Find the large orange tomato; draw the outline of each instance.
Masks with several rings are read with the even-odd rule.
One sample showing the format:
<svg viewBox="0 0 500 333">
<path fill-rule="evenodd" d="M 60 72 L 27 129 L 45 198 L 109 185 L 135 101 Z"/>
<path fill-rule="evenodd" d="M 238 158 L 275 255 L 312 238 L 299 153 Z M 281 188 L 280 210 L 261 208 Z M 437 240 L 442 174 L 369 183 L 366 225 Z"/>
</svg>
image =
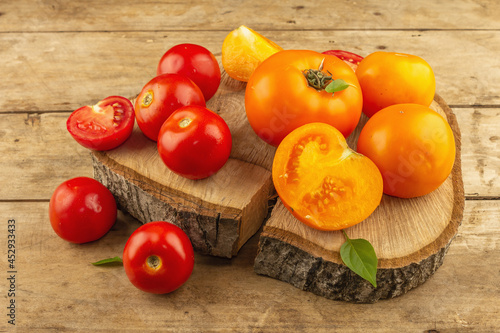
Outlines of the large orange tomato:
<svg viewBox="0 0 500 333">
<path fill-rule="evenodd" d="M 415 104 L 398 104 L 383 109 L 370 118 L 361 131 L 358 141 L 357 151 L 371 159 L 377 166 L 382 174 L 384 185 L 384 194 L 405 198 L 421 196 L 429 193 L 438 188 L 446 179 L 452 170 L 455 158 L 455 144 L 453 132 L 445 119 L 439 114 L 430 108 Z"/>
<path fill-rule="evenodd" d="M 373 116 L 376 112 L 390 105 L 405 103 L 412 103 L 430 106 L 435 94 L 435 79 L 433 71 L 429 64 L 424 60 L 417 56 L 407 54 L 391 52 L 376 52 L 369 55 L 361 61 L 356 71 L 357 76 L 363 93 L 363 112 L 369 117 Z"/>
<path fill-rule="evenodd" d="M 321 122 L 329 124 L 336 128 L 346 137 L 351 133 L 358 123 L 361 114 L 362 104 L 362 96 L 358 81 L 355 74 L 349 66 L 337 57 L 306 50 L 284 50 L 276 53 L 265 60 L 257 67 L 248 81 L 245 96 L 245 107 L 248 120 L 257 135 L 270 144 L 276 146 L 293 130 L 305 124 L 315 122 Z M 340 88 L 344 84 L 345 89 L 334 92 L 327 92 L 324 87 L 331 83 L 332 79 Z"/>
</svg>

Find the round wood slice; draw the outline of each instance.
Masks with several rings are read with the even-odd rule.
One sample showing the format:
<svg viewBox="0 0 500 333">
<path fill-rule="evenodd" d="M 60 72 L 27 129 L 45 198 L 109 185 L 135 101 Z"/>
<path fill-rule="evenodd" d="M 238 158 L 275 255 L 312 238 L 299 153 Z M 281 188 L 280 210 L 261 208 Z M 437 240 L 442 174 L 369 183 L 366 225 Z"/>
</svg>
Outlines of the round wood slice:
<svg viewBox="0 0 500 333">
<path fill-rule="evenodd" d="M 355 302 L 369 303 L 403 294 L 427 280 L 441 265 L 448 248 L 462 221 L 464 205 L 464 194 L 461 170 L 461 135 L 455 116 L 443 99 L 436 95 L 431 107 L 447 119 L 454 133 L 456 146 L 456 159 L 452 172 L 448 178 L 438 189 L 427 195 L 418 198 L 404 199 L 384 195 L 380 205 L 371 216 L 361 223 L 345 230 L 351 239 L 360 238 L 366 239 L 372 244 L 379 259 L 377 277 L 377 288 L 348 269 L 342 262 L 339 251 L 345 239 L 341 231 L 326 232 L 317 230 L 304 225 L 292 216 L 279 200 L 276 205 L 260 236 L 259 251 L 254 264 L 255 272 L 287 282 L 299 288 L 331 299 Z M 361 129 L 368 119 L 363 116 L 356 130 L 348 139 L 349 145 L 354 149 Z"/>
<path fill-rule="evenodd" d="M 207 103 L 207 107 L 223 117 L 231 130 L 233 145 L 230 158 L 223 168 L 209 178 L 195 181 L 181 177 L 170 171 L 163 163 L 157 152 L 156 143 L 144 136 L 137 125 L 129 139 L 118 148 L 108 151 L 91 153 L 95 178 L 109 188 L 114 195 L 120 208 L 129 213 L 143 223 L 161 220 L 171 222 L 181 227 L 190 238 L 195 250 L 200 253 L 224 257 L 233 257 L 245 242 L 258 231 L 268 213 L 268 201 L 274 190 L 270 172 L 275 148 L 268 145 L 258 138 L 247 121 L 244 106 L 244 98 L 245 84 L 232 79 L 223 72 L 221 84 L 215 96 Z"/>
</svg>

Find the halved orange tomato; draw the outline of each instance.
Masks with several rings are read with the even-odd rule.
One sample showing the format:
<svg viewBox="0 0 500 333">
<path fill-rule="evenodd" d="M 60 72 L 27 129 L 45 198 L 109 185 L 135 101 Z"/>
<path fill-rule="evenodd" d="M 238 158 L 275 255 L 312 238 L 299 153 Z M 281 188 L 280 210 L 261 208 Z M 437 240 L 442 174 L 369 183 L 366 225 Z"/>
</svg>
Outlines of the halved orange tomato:
<svg viewBox="0 0 500 333">
<path fill-rule="evenodd" d="M 322 230 L 338 230 L 350 227 L 363 221 L 375 210 L 380 203 L 383 191 L 383 184 L 382 177 L 377 167 L 371 160 L 349 148 L 342 133 L 330 125 L 323 123 L 310 123 L 296 129 L 286 136 L 277 149 L 273 162 L 272 176 L 275 187 L 283 203 L 294 216 L 302 222 L 314 228 Z"/>
</svg>

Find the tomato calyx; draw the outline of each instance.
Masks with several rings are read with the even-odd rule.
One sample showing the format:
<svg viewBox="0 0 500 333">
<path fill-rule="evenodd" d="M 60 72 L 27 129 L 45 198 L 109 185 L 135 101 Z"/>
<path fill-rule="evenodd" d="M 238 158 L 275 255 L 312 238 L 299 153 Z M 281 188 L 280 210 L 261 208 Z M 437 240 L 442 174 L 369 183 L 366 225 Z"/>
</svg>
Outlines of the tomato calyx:
<svg viewBox="0 0 500 333">
<path fill-rule="evenodd" d="M 318 69 L 304 69 L 303 73 L 307 81 L 309 87 L 316 89 L 318 91 L 325 91 L 332 94 L 332 95 L 336 92 L 344 90 L 349 86 L 344 80 L 340 79 L 334 80 L 332 75 L 329 71 L 325 72 L 323 71 L 324 63 L 324 57 Z"/>
</svg>

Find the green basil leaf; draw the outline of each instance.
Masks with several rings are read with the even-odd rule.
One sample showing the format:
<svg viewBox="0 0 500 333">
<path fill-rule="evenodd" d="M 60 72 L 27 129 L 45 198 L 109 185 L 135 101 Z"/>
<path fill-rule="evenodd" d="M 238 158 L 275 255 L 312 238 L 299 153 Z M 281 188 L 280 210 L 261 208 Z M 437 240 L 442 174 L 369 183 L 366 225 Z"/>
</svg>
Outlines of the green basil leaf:
<svg viewBox="0 0 500 333">
<path fill-rule="evenodd" d="M 342 259 L 346 266 L 352 270 L 352 271 L 371 283 L 375 287 L 377 287 L 376 278 L 378 259 L 372 245 L 366 239 L 350 239 L 344 231 L 343 231 L 347 241 L 341 246 L 340 253 Z"/>
<path fill-rule="evenodd" d="M 338 80 L 333 80 L 325 87 L 325 91 L 329 93 L 333 93 L 347 89 L 349 86 L 349 84 L 345 82 L 345 81 L 341 79 L 336 79 Z"/>
<path fill-rule="evenodd" d="M 111 264 L 123 263 L 122 259 L 120 257 L 116 256 L 117 257 L 105 259 L 95 262 L 91 263 L 96 266 L 102 265 Z"/>
</svg>

